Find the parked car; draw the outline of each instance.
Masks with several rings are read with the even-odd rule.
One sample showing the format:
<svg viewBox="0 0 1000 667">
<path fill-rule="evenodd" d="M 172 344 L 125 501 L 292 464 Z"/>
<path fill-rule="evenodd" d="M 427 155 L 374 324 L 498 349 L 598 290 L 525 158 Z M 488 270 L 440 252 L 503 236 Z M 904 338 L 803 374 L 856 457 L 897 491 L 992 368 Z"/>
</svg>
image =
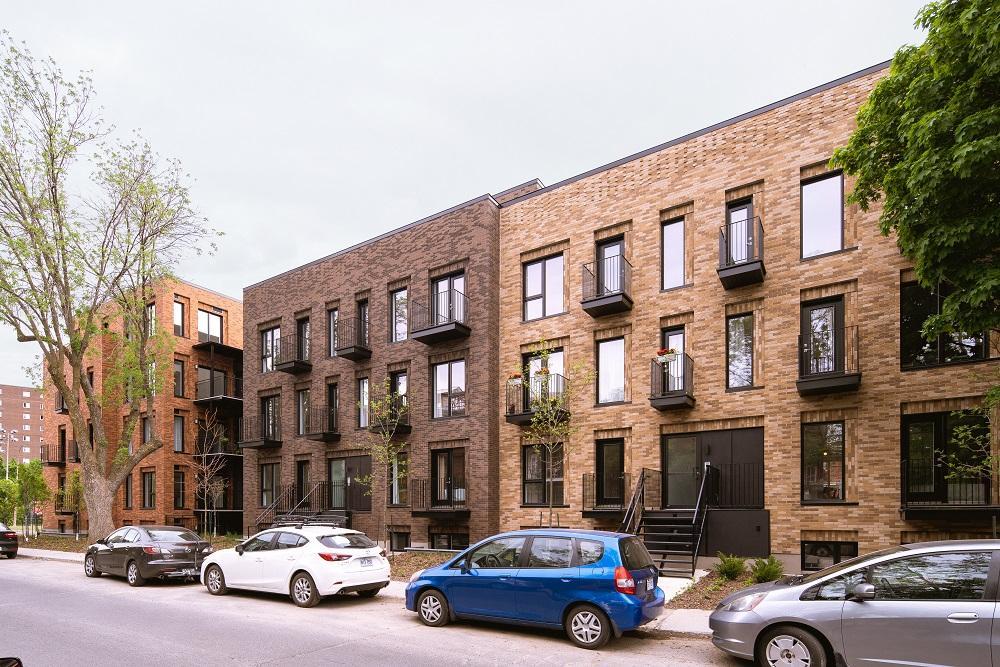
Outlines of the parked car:
<svg viewBox="0 0 1000 667">
<path fill-rule="evenodd" d="M 480 542 L 441 565 L 416 572 L 406 588 L 406 608 L 416 613 L 426 626 L 443 626 L 451 620 L 467 618 L 543 627 L 562 628 L 573 643 L 583 648 L 596 649 L 606 644 L 612 635 L 617 637 L 655 619 L 662 611 L 664 595 L 657 585 L 658 571 L 642 541 L 633 535 L 588 530 L 538 529 L 503 533 Z"/>
<path fill-rule="evenodd" d="M 373 597 L 390 582 L 390 567 L 384 551 L 361 531 L 314 524 L 277 527 L 260 532 L 234 548 L 216 551 L 202 564 L 201 581 L 212 595 L 223 595 L 229 588 L 288 594 L 294 603 L 301 607 L 314 607 L 323 596 L 352 592 L 364 597 Z"/>
<path fill-rule="evenodd" d="M 1000 540 L 964 540 L 903 545 L 858 557 L 810 574 L 793 576 L 745 589 L 724 598 L 710 617 L 714 645 L 731 655 L 754 660 L 762 666 L 901 665 L 959 665 L 1000 667 L 1000 655 L 990 649 L 1000 570 Z"/>
<path fill-rule="evenodd" d="M 148 579 L 174 579 L 197 578 L 203 558 L 212 551 L 209 543 L 188 529 L 176 526 L 124 526 L 89 547 L 84 558 L 84 570 L 87 577 L 98 577 L 104 573 L 125 576 L 130 586 L 143 586 Z"/>
<path fill-rule="evenodd" d="M 0 521 L 0 554 L 4 555 L 9 559 L 16 558 L 19 544 L 17 533 L 5 524 Z"/>
</svg>

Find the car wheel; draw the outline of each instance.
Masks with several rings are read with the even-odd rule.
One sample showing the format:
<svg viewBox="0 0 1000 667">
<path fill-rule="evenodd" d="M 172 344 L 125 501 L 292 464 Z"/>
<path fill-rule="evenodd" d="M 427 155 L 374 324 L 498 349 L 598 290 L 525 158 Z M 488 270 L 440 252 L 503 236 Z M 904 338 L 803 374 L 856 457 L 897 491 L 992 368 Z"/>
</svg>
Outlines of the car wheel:
<svg viewBox="0 0 1000 667">
<path fill-rule="evenodd" d="M 311 607 L 315 606 L 319 603 L 320 598 L 313 579 L 308 573 L 301 572 L 293 576 L 290 585 L 290 596 L 296 605 L 302 607 Z"/>
<path fill-rule="evenodd" d="M 223 572 L 219 566 L 213 564 L 208 567 L 205 576 L 205 586 L 212 595 L 222 595 L 226 594 L 228 590 L 225 582 L 225 578 Z"/>
<path fill-rule="evenodd" d="M 611 630 L 610 623 L 606 615 L 595 607 L 588 605 L 575 607 L 567 616 L 564 625 L 567 636 L 577 646 L 587 649 L 596 649 L 605 645 L 611 637 Z"/>
<path fill-rule="evenodd" d="M 444 594 L 437 590 L 432 589 L 423 593 L 419 598 L 417 604 L 418 614 L 421 621 L 426 625 L 434 627 L 439 627 L 448 623 L 450 619 L 448 602 Z"/>
<path fill-rule="evenodd" d="M 360 597 L 367 598 L 372 598 L 376 597 L 379 593 L 381 589 L 377 588 L 372 589 L 356 591 Z"/>
<path fill-rule="evenodd" d="M 92 578 L 101 576 L 102 572 L 97 568 L 95 559 L 93 555 L 86 555 L 84 562 L 84 567 L 85 575 Z"/>
<path fill-rule="evenodd" d="M 142 586 L 147 582 L 142 576 L 136 561 L 130 561 L 126 567 L 126 578 L 130 586 L 137 587 Z"/>
<path fill-rule="evenodd" d="M 6 554 L 6 556 L 8 559 L 12 559 L 16 558 L 17 554 L 17 552 L 10 552 Z"/>
<path fill-rule="evenodd" d="M 809 631 L 793 626 L 781 626 L 773 629 L 764 634 L 757 646 L 757 664 L 763 667 L 826 667 L 828 663 L 826 650 L 817 637 Z"/>
</svg>

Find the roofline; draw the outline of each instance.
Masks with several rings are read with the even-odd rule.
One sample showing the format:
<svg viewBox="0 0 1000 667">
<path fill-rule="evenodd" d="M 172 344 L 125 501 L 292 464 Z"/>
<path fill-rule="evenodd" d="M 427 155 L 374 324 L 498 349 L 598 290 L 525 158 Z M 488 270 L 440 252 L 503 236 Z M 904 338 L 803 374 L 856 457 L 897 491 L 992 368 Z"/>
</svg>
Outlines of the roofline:
<svg viewBox="0 0 1000 667">
<path fill-rule="evenodd" d="M 397 228 L 392 229 L 381 234 L 348 247 L 269 277 L 245 287 L 244 291 L 254 288 L 281 277 L 300 270 L 329 260 L 372 244 L 401 232 L 408 230 L 466 207 L 485 201 L 491 201 L 495 207 L 499 208 L 499 205 L 492 195 L 487 193 L 439 212 L 430 215 Z"/>
<path fill-rule="evenodd" d="M 537 184 L 540 189 L 546 186 L 537 178 L 533 178 L 523 183 L 519 184 L 497 193 L 493 193 L 492 196 L 495 199 L 503 196 L 515 190 L 520 189 L 531 184 Z"/>
<path fill-rule="evenodd" d="M 213 289 L 176 276 L 171 276 L 172 279 L 190 286 L 213 294 L 220 297 L 234 301 L 238 303 L 242 303 L 242 298 L 234 297 L 223 293 Z"/>
<path fill-rule="evenodd" d="M 889 67 L 892 61 L 890 59 L 777 101 L 687 134 L 606 164 L 512 199 L 500 205 L 504 208 L 538 195 L 552 191 L 580 180 L 600 173 L 704 135 L 765 113 L 857 79 Z"/>
</svg>

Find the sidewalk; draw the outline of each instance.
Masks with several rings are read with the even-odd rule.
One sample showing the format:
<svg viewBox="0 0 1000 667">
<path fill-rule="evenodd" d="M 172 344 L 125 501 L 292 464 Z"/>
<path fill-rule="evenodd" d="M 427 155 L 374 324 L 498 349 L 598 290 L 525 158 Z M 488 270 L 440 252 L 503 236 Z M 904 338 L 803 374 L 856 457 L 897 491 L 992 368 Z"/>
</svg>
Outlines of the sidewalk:
<svg viewBox="0 0 1000 667">
<path fill-rule="evenodd" d="M 20 546 L 18 552 L 18 557 L 78 563 L 83 563 L 84 557 L 83 553 L 57 551 L 58 550 L 52 550 L 36 549 Z"/>
</svg>

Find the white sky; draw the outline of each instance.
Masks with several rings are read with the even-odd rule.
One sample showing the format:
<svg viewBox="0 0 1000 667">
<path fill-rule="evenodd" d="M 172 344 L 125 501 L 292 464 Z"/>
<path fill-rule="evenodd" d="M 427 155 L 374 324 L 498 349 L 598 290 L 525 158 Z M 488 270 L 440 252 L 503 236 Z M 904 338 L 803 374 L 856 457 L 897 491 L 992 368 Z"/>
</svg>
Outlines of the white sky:
<svg viewBox="0 0 1000 667">
<path fill-rule="evenodd" d="M 890 58 L 901 44 L 921 41 L 912 21 L 923 0 L 812 2 L 641 2 L 637 1 L 369 2 L 78 2 L 7 2 L 0 25 L 39 56 L 52 55 L 68 74 L 91 69 L 105 118 L 124 132 L 139 127 L 159 153 L 180 159 L 193 177 L 194 202 L 213 227 L 225 232 L 216 257 L 188 262 L 179 272 L 187 279 L 239 297 L 243 286 L 482 194 L 499 191 L 536 177 L 548 184 Z M 23 367 L 37 355 L 33 344 L 20 344 L 0 325 L 0 382 L 27 383 Z"/>
</svg>

